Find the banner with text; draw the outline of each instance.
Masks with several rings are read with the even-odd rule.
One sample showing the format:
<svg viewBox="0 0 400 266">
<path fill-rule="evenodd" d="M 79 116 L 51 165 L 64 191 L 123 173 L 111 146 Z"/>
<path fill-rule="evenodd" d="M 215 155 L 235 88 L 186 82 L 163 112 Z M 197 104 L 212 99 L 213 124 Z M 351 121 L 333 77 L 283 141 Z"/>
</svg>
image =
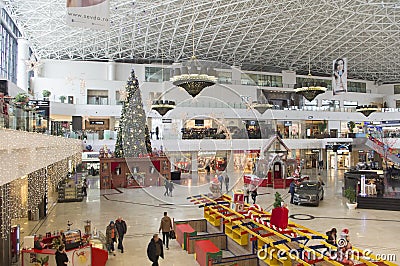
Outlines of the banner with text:
<svg viewBox="0 0 400 266">
<path fill-rule="evenodd" d="M 347 59 L 345 58 L 339 58 L 333 61 L 333 74 L 332 85 L 333 95 L 335 95 L 347 92 Z"/>
<path fill-rule="evenodd" d="M 67 22 L 67 25 L 79 27 L 96 29 L 105 30 L 109 30 L 110 27 L 109 0 L 67 0 L 67 14 L 66 18 Z"/>
</svg>

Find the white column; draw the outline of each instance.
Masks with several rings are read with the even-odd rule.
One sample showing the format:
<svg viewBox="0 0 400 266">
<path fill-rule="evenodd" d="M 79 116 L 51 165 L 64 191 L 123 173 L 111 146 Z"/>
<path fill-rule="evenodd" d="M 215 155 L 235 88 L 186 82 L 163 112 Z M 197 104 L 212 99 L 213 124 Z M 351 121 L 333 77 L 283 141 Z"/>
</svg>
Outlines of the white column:
<svg viewBox="0 0 400 266">
<path fill-rule="evenodd" d="M 338 168 L 338 155 L 336 151 L 335 154 L 335 161 L 334 170 L 337 170 Z"/>
<path fill-rule="evenodd" d="M 228 176 L 233 177 L 234 171 L 234 152 L 231 148 L 231 150 L 227 152 L 227 166 L 225 171 Z"/>
<path fill-rule="evenodd" d="M 191 155 L 191 169 L 192 173 L 197 173 L 198 171 L 198 152 L 196 151 L 197 152 L 192 152 Z"/>
<path fill-rule="evenodd" d="M 168 156 L 168 158 L 170 161 L 171 167 L 171 171 L 175 171 L 176 169 L 175 170 L 175 165 L 176 159 L 174 155 L 170 155 L 172 156 Z"/>
<path fill-rule="evenodd" d="M 17 42 L 18 47 L 17 54 L 17 86 L 26 91 L 28 91 L 28 75 L 27 70 L 26 61 L 29 60 L 29 45 L 28 40 L 23 38 L 19 38 Z"/>
<path fill-rule="evenodd" d="M 107 80 L 115 80 L 116 69 L 116 65 L 114 61 L 109 61 L 107 64 Z"/>
</svg>

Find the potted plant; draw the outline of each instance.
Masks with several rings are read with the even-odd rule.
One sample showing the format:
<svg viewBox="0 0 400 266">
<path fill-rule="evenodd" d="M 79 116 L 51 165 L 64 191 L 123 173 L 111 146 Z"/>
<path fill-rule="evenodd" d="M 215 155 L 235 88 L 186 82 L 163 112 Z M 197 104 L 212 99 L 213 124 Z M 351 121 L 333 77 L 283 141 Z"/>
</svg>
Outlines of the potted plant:
<svg viewBox="0 0 400 266">
<path fill-rule="evenodd" d="M 349 130 L 348 137 L 350 138 L 354 138 L 355 136 L 355 134 L 353 133 L 355 126 L 355 122 L 351 121 L 350 120 L 347 124 L 347 126 Z"/>
<path fill-rule="evenodd" d="M 43 90 L 42 93 L 42 94 L 45 100 L 46 98 L 48 101 L 49 96 L 50 98 L 51 92 L 47 90 Z"/>
<path fill-rule="evenodd" d="M 66 99 L 66 96 L 62 96 L 64 95 L 60 96 L 59 98 L 62 104 L 63 103 L 64 103 Z"/>
<path fill-rule="evenodd" d="M 14 97 L 13 101 L 15 104 L 24 105 L 26 105 L 29 101 L 29 96 L 25 93 L 19 93 Z"/>
<path fill-rule="evenodd" d="M 288 222 L 288 210 L 285 206 L 281 206 L 283 205 L 283 200 L 280 193 L 276 192 L 275 194 L 274 209 L 272 210 L 270 222 L 273 225 L 279 228 L 283 229 L 287 228 Z"/>
<path fill-rule="evenodd" d="M 348 187 L 344 192 L 344 196 L 348 199 L 348 203 L 347 201 L 346 204 L 350 210 L 353 210 L 357 208 L 356 195 L 355 189 L 350 187 Z"/>
</svg>

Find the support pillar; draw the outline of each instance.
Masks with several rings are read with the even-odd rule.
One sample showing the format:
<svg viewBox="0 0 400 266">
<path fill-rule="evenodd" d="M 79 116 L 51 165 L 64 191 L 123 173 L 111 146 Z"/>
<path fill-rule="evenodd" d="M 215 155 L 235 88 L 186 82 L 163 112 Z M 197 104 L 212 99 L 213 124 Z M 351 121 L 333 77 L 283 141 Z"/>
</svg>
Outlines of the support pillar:
<svg viewBox="0 0 400 266">
<path fill-rule="evenodd" d="M 234 153 L 232 149 L 229 151 L 227 151 L 227 166 L 225 171 L 228 176 L 232 178 L 234 175 Z M 229 184 L 233 184 L 233 182 L 232 182 Z M 232 179 L 231 181 L 233 181 Z"/>
<path fill-rule="evenodd" d="M 338 156 L 336 151 L 335 153 L 335 161 L 334 170 L 338 170 Z"/>
<path fill-rule="evenodd" d="M 29 43 L 27 39 L 23 38 L 19 38 L 17 42 L 18 47 L 17 50 L 17 86 L 25 91 L 28 91 L 29 83 L 27 69 L 26 61 L 29 60 Z"/>
<path fill-rule="evenodd" d="M 116 77 L 115 78 L 116 72 L 116 65 L 114 61 L 109 61 L 107 64 L 107 80 L 114 81 Z"/>
<path fill-rule="evenodd" d="M 192 152 L 191 155 L 191 169 L 192 173 L 197 173 L 198 171 L 198 152 Z"/>
</svg>

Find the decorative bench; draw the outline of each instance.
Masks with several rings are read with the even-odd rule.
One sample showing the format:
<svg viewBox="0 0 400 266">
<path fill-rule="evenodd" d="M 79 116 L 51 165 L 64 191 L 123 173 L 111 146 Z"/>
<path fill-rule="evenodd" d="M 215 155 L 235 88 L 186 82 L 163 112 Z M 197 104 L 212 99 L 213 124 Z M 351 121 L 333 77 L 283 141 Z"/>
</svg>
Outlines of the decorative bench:
<svg viewBox="0 0 400 266">
<path fill-rule="evenodd" d="M 222 259 L 222 251 L 217 247 L 209 240 L 200 240 L 195 242 L 195 256 L 196 260 L 200 265 L 201 266 L 211 266 L 213 260 L 218 260 Z"/>
</svg>

